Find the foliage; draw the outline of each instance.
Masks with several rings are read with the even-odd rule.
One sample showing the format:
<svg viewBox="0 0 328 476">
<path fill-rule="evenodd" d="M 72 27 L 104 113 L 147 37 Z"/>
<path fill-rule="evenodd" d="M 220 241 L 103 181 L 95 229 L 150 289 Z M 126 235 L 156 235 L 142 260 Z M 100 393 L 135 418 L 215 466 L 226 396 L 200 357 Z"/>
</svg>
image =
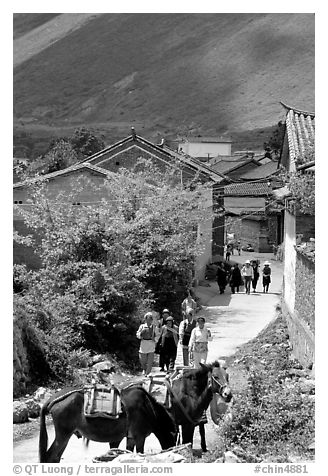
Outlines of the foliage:
<svg viewBox="0 0 328 476">
<path fill-rule="evenodd" d="M 74 134 L 70 137 L 64 137 L 57 139 L 53 139 L 50 143 L 47 151 L 44 155 L 39 157 L 31 162 L 26 169 L 21 171 L 29 176 L 33 176 L 37 174 L 43 175 L 49 173 L 58 171 L 66 168 L 103 149 L 105 145 L 102 137 L 98 137 L 91 131 L 83 127 L 75 130 Z"/>
<path fill-rule="evenodd" d="M 267 142 L 264 142 L 264 148 L 268 154 L 268 156 L 270 156 L 272 151 L 275 156 L 279 156 L 282 148 L 284 135 L 285 131 L 285 124 L 283 121 L 279 121 L 272 135 Z"/>
<path fill-rule="evenodd" d="M 246 345 L 239 355 L 244 363 L 248 378 L 247 387 L 234 395 L 233 416 L 232 421 L 224 423 L 221 429 L 224 435 L 226 448 L 237 444 L 247 453 L 262 458 L 268 455 L 281 458 L 281 462 L 287 462 L 287 457 L 293 454 L 311 457 L 308 447 L 314 436 L 314 422 L 315 412 L 313 396 L 305 393 L 302 387 L 302 378 L 295 377 L 295 370 L 304 373 L 299 363 L 290 357 L 289 337 L 285 319 L 280 315 L 252 341 Z"/>
<path fill-rule="evenodd" d="M 308 173 L 300 171 L 292 172 L 288 173 L 285 171 L 281 171 L 280 177 L 283 182 L 288 188 L 291 194 L 291 198 L 295 201 L 297 209 L 302 213 L 305 214 L 315 215 L 315 177 L 314 173 Z"/>
<path fill-rule="evenodd" d="M 42 269 L 29 272 L 28 289 L 22 297 L 30 311 L 29 316 L 35 326 L 45 335 L 46 349 L 53 374 L 59 374 L 70 365 L 70 354 L 81 349 L 104 353 L 108 352 L 133 364 L 136 360 L 138 344 L 135 333 L 141 317 L 150 306 L 157 310 L 162 310 L 164 306 L 177 313 L 186 290 L 191 284 L 195 254 L 201 250 L 202 244 L 197 238 L 197 224 L 209 218 L 212 212 L 208 202 L 209 187 L 199 184 L 196 176 L 192 184 L 181 185 L 179 170 L 174 166 L 163 171 L 146 161 L 140 161 L 133 171 L 122 170 L 112 175 L 97 191 L 100 200 L 94 204 L 75 206 L 84 190 L 95 186 L 87 180 L 74 181 L 69 191 L 60 193 L 55 200 L 48 199 L 46 182 L 34 183 L 31 187 L 30 208 L 22 211 L 27 225 L 42 238 L 37 250 L 42 260 Z"/>
<path fill-rule="evenodd" d="M 228 441 L 239 444 L 243 447 L 247 447 L 249 451 L 253 450 L 257 454 L 276 453 L 281 455 L 291 450 L 302 453 L 306 452 L 314 431 L 314 402 L 306 395 L 302 394 L 297 384 L 288 386 L 278 382 L 274 375 L 258 371 L 249 376 L 249 392 L 237 400 L 233 410 L 234 416 L 231 424 L 225 428 L 225 435 Z"/>
<path fill-rule="evenodd" d="M 80 161 L 84 158 L 88 157 L 105 148 L 105 144 L 102 137 L 97 137 L 93 132 L 89 130 L 84 127 L 77 129 L 69 140 L 71 144 L 73 149 L 76 153 Z"/>
<path fill-rule="evenodd" d="M 58 171 L 68 167 L 72 165 L 78 161 L 78 157 L 72 146 L 70 142 L 64 139 L 57 140 L 55 143 L 45 155 L 44 157 L 40 157 L 29 164 L 26 172 L 29 176 L 33 176 L 37 174 L 45 174 Z"/>
</svg>

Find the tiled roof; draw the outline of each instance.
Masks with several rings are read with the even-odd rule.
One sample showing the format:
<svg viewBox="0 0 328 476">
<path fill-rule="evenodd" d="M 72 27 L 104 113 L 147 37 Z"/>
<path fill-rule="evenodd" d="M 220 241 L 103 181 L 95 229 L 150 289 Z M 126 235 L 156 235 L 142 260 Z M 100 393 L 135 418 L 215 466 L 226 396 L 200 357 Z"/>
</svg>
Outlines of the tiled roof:
<svg viewBox="0 0 328 476">
<path fill-rule="evenodd" d="M 238 215 L 243 214 L 264 213 L 266 204 L 265 198 L 259 197 L 225 197 L 224 200 L 224 207 L 226 213 Z"/>
<path fill-rule="evenodd" d="M 213 165 L 211 167 L 214 171 L 222 173 L 227 174 L 245 165 L 253 162 L 255 167 L 257 168 L 258 166 L 257 162 L 252 158 L 248 158 L 240 159 L 239 157 L 239 160 L 231 160 L 221 159 Z"/>
<path fill-rule="evenodd" d="M 278 162 L 277 162 L 272 161 L 255 168 L 252 170 L 247 172 L 239 177 L 241 179 L 254 180 L 264 178 L 266 178 L 273 174 L 277 172 L 278 168 Z"/>
<path fill-rule="evenodd" d="M 208 175 L 215 181 L 221 181 L 225 179 L 229 180 L 224 174 L 218 171 L 212 170 L 212 168 L 202 162 L 191 156 L 181 152 L 177 152 L 170 149 L 166 146 L 164 146 L 161 148 L 167 152 L 176 159 L 183 162 L 187 165 L 191 165 L 195 169 Z"/>
<path fill-rule="evenodd" d="M 290 107 L 283 103 L 280 104 L 287 110 L 286 123 L 286 128 L 288 141 L 290 162 L 296 166 L 309 160 L 315 159 L 313 158 L 308 158 L 309 153 L 314 146 L 315 136 L 315 113 L 303 111 Z"/>
<path fill-rule="evenodd" d="M 106 177 L 111 173 L 104 170 L 104 169 L 88 163 L 84 162 L 85 163 L 79 163 L 71 166 L 65 169 L 39 176 L 25 181 L 14 184 L 14 188 L 24 187 L 24 186 L 43 181 L 56 178 L 56 177 L 61 176 L 68 175 L 74 172 L 85 169 L 95 172 Z"/>
<path fill-rule="evenodd" d="M 244 182 L 246 183 L 238 183 L 230 184 L 224 187 L 224 196 L 260 196 L 267 195 L 272 193 L 272 187 L 265 182 L 251 183 Z"/>
<path fill-rule="evenodd" d="M 181 142 L 198 143 L 232 143 L 232 139 L 229 137 L 206 137 L 200 136 L 202 137 L 188 137 L 184 138 Z"/>
<path fill-rule="evenodd" d="M 158 151 L 167 155 L 168 158 L 174 158 L 195 171 L 198 171 L 210 177 L 215 182 L 220 182 L 227 177 L 222 174 L 216 172 L 200 161 L 184 153 L 178 152 L 171 149 L 165 145 L 156 145 L 141 136 L 134 134 L 127 137 L 86 158 L 83 162 L 92 162 L 111 152 L 125 144 L 127 145 L 132 142 L 140 145 L 144 144 L 148 147 L 152 148 L 154 152 Z"/>
</svg>

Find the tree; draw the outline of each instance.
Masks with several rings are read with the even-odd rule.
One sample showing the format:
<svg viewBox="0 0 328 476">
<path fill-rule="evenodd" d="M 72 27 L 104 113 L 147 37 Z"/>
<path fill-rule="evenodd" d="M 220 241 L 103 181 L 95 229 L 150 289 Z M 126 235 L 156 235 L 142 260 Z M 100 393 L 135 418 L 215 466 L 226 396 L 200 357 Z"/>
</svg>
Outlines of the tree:
<svg viewBox="0 0 328 476">
<path fill-rule="evenodd" d="M 108 180 L 100 190 L 103 201 L 86 206 L 73 206 L 82 189 L 89 185 L 84 181 L 74 182 L 68 194 L 61 193 L 56 201 L 48 201 L 45 185 L 34 184 L 31 190 L 31 210 L 23 212 L 27 225 L 43 237 L 38 250 L 43 264 L 41 270 L 29 273 L 27 290 L 21 299 L 25 299 L 34 323 L 45 333 L 51 355 L 56 355 L 54 368 L 58 373 L 58 349 L 62 347 L 65 358 L 69 359 L 69 353 L 82 348 L 98 352 L 110 352 L 125 360 L 136 361 L 137 350 L 136 329 L 145 310 L 151 307 L 157 310 L 168 307 L 178 316 L 184 293 L 191 284 L 195 257 L 203 245 L 197 238 L 197 225 L 211 216 L 213 210 L 208 208 L 208 196 L 211 190 L 208 186 L 200 184 L 195 176 L 193 183 L 180 185 L 180 169 L 176 166 L 161 171 L 147 161 L 140 161 L 133 171 L 122 169 Z"/>
<path fill-rule="evenodd" d="M 284 135 L 285 131 L 285 124 L 283 121 L 279 121 L 272 135 L 268 141 L 264 143 L 264 149 L 266 152 L 266 156 L 272 158 L 272 152 L 275 156 L 279 156 L 282 148 Z"/>
<path fill-rule="evenodd" d="M 61 139 L 56 141 L 46 154 L 42 157 L 40 157 L 29 164 L 29 165 L 25 172 L 29 176 L 35 176 L 37 173 L 42 175 L 61 170 L 66 168 L 78 162 L 78 156 L 72 146 L 70 142 L 64 139 Z"/>
<path fill-rule="evenodd" d="M 91 131 L 83 127 L 76 130 L 72 136 L 52 139 L 49 145 L 47 152 L 43 155 L 32 161 L 25 170 L 21 174 L 23 180 L 25 175 L 29 176 L 42 175 L 64 169 L 103 149 L 105 146 L 103 139 L 98 137 Z"/>
<path fill-rule="evenodd" d="M 71 138 L 69 139 L 73 149 L 76 153 L 79 159 L 81 160 L 84 158 L 88 157 L 105 148 L 105 144 L 102 137 L 100 138 L 96 136 L 93 132 L 83 127 L 76 130 Z"/>
</svg>

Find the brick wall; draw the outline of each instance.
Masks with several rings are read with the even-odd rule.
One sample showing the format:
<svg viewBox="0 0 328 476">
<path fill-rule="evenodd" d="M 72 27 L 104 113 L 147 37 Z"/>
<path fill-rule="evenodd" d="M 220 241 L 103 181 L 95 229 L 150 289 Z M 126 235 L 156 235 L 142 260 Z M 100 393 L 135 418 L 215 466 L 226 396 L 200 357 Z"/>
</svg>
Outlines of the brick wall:
<svg viewBox="0 0 328 476">
<path fill-rule="evenodd" d="M 31 248 L 14 242 L 13 247 L 13 264 L 25 264 L 30 269 L 36 269 L 40 268 L 41 264 L 41 260 L 37 253 Z M 24 236 L 28 235 L 32 235 L 38 243 L 38 235 L 26 226 L 23 220 L 14 220 L 14 228 L 20 235 Z"/>
<path fill-rule="evenodd" d="M 226 217 L 226 227 L 227 233 L 234 233 L 236 239 L 241 241 L 241 246 L 245 246 L 249 244 L 253 246 L 255 251 L 259 250 L 260 223 L 259 221 L 244 219 L 239 218 L 241 217 Z"/>
</svg>

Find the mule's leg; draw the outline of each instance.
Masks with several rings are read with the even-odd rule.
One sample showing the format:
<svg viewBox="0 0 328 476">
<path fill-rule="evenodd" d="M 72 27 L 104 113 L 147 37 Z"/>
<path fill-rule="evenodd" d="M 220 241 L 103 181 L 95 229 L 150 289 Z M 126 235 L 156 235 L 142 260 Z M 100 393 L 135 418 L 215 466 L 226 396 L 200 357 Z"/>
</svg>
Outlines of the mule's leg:
<svg viewBox="0 0 328 476">
<path fill-rule="evenodd" d="M 199 426 L 199 431 L 201 439 L 201 447 L 203 452 L 207 452 L 206 442 L 205 431 L 205 425 L 204 423 L 200 423 Z"/>
<path fill-rule="evenodd" d="M 115 441 L 110 442 L 109 445 L 110 448 L 119 448 L 119 446 L 123 438 Z"/>
<path fill-rule="evenodd" d="M 48 463 L 59 463 L 62 455 L 67 446 L 68 443 L 73 433 L 67 434 L 61 434 L 56 432 L 56 436 L 55 439 L 47 452 L 46 457 Z"/>
<path fill-rule="evenodd" d="M 135 445 L 135 441 L 133 437 L 131 436 L 127 436 L 126 449 L 132 452 L 133 452 Z"/>
<path fill-rule="evenodd" d="M 182 425 L 182 442 L 183 444 L 190 443 L 192 444 L 193 442 L 194 428 L 195 428 L 194 426 L 189 424 L 184 424 L 186 425 Z"/>
<path fill-rule="evenodd" d="M 144 437 L 139 436 L 135 438 L 136 449 L 137 453 L 144 453 L 144 449 L 145 439 Z"/>
</svg>

